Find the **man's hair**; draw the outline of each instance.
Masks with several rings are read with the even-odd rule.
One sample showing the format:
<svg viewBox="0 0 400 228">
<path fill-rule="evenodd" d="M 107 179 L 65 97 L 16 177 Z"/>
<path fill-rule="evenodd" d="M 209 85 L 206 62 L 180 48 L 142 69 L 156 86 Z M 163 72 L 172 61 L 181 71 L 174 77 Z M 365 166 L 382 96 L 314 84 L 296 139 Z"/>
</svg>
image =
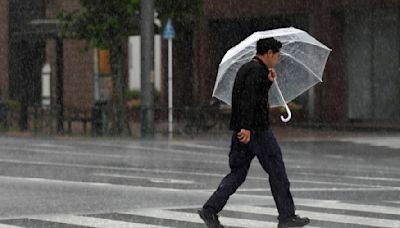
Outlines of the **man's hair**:
<svg viewBox="0 0 400 228">
<path fill-rule="evenodd" d="M 257 54 L 258 54 L 262 55 L 266 53 L 270 50 L 272 50 L 273 53 L 275 53 L 279 52 L 282 47 L 282 43 L 277 40 L 273 38 L 268 38 L 264 39 L 260 39 L 257 43 Z"/>
</svg>

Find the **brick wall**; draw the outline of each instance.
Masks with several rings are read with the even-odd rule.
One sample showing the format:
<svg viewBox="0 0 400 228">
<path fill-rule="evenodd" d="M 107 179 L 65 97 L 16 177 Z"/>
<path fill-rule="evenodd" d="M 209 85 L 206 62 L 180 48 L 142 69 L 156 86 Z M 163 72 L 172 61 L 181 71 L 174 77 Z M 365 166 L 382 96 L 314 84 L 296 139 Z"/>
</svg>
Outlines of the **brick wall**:
<svg viewBox="0 0 400 228">
<path fill-rule="evenodd" d="M 64 40 L 64 104 L 67 110 L 69 108 L 90 109 L 94 105 L 94 72 L 93 68 L 94 54 L 93 48 L 87 51 L 81 51 L 85 46 L 85 41 L 68 40 Z M 55 18 L 60 10 L 62 9 L 68 12 L 79 9 L 81 8 L 77 0 L 50 0 L 48 5 L 46 14 L 47 18 Z M 51 64 L 52 73 L 51 80 L 51 87 L 52 101 L 55 101 L 56 89 L 55 90 L 56 80 L 56 57 L 55 40 L 48 40 L 46 49 L 47 57 L 47 62 Z"/>
<path fill-rule="evenodd" d="M 93 49 L 86 52 L 81 51 L 85 45 L 84 41 L 64 40 L 64 92 L 65 106 L 70 107 L 85 108 L 85 109 L 93 107 L 94 101 L 94 82 L 93 63 L 94 58 Z"/>
</svg>

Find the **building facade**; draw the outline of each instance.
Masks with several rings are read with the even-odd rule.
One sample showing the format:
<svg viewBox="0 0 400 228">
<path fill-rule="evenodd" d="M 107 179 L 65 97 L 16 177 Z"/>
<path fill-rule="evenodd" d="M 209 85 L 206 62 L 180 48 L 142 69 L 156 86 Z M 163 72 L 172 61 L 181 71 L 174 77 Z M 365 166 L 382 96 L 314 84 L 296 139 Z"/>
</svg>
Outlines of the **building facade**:
<svg viewBox="0 0 400 228">
<path fill-rule="evenodd" d="M 302 105 L 309 121 L 341 123 L 357 121 L 366 122 L 400 122 L 400 1 L 394 0 L 366 0 L 362 1 L 340 0 L 284 0 L 276 1 L 254 0 L 247 1 L 235 0 L 205 0 L 204 13 L 193 33 L 193 62 L 192 66 L 193 74 L 193 98 L 196 103 L 208 102 L 211 96 L 219 62 L 227 50 L 255 31 L 292 26 L 302 29 L 308 32 L 333 50 L 328 61 L 324 75 L 324 81 L 303 95 L 295 101 Z M 185 95 L 175 95 L 181 97 Z"/>
<path fill-rule="evenodd" d="M 29 107 L 42 105 L 43 95 L 43 91 L 50 90 L 50 105 L 53 106 L 56 104 L 56 38 L 39 31 L 32 31 L 29 26 L 35 21 L 41 21 L 45 24 L 56 18 L 60 9 L 71 11 L 80 7 L 77 1 L 45 0 L 4 0 L 0 2 L 1 13 L 0 30 L 0 95 L 4 101 L 9 99 L 18 101 L 21 105 L 21 125 L 23 129 L 27 127 L 27 110 Z M 81 51 L 84 46 L 84 42 L 78 41 L 64 40 L 63 55 L 64 59 L 63 63 L 64 79 L 64 103 L 65 107 L 80 107 L 87 108 L 92 107 L 93 99 L 93 49 L 86 52 Z M 48 88 L 43 88 L 42 77 L 44 68 L 48 69 L 50 64 L 50 78 Z"/>
<path fill-rule="evenodd" d="M 277 1 L 255 0 L 204 0 L 203 12 L 191 30 L 174 39 L 174 107 L 209 105 L 219 63 L 227 50 L 255 31 L 292 26 L 302 29 L 308 32 L 333 50 L 327 64 L 323 82 L 294 101 L 301 105 L 306 120 L 315 122 L 344 123 L 356 121 L 367 122 L 391 122 L 400 123 L 400 57 L 400 0 L 365 0 L 361 1 L 347 0 L 281 0 Z M 51 105 L 56 104 L 57 84 L 57 55 L 56 40 L 51 37 L 40 37 L 24 34 L 24 26 L 33 20 L 42 19 L 50 20 L 55 18 L 60 10 L 70 11 L 80 9 L 79 0 L 1 0 L 0 5 L 0 98 L 18 100 L 26 106 L 41 104 L 45 94 L 42 81 L 43 66 L 50 66 L 49 92 Z M 65 109 L 77 109 L 90 110 L 106 91 L 99 91 L 99 88 L 107 88 L 107 79 L 98 78 L 102 55 L 96 50 L 82 51 L 86 42 L 66 39 L 63 43 L 63 98 Z M 162 54 L 161 69 L 161 106 L 167 109 L 167 48 L 166 41 L 161 41 Z M 129 63 L 125 72 L 129 74 Z"/>
</svg>

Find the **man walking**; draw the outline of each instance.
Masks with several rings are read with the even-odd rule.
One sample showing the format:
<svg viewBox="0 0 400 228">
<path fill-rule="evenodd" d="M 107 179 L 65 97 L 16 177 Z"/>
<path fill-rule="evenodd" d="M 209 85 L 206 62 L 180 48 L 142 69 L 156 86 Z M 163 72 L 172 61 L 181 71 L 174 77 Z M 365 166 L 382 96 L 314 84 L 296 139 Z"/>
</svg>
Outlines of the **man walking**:
<svg viewBox="0 0 400 228">
<path fill-rule="evenodd" d="M 223 228 L 218 219 L 218 213 L 223 209 L 229 198 L 239 187 L 245 180 L 252 160 L 256 156 L 264 170 L 268 173 L 270 186 L 276 205 L 279 214 L 278 219 L 279 221 L 278 228 L 293 227 L 302 227 L 306 225 L 311 221 L 307 218 L 301 218 L 295 214 L 295 208 L 292 196 L 289 189 L 290 185 L 282 158 L 281 150 L 271 130 L 269 120 L 269 113 L 268 92 L 273 82 L 277 76 L 274 67 L 278 63 L 280 56 L 281 43 L 273 38 L 262 39 L 257 42 L 257 55 L 248 63 L 242 66 L 238 72 L 234 84 L 232 96 L 232 111 L 230 124 L 230 128 L 233 132 L 229 157 L 229 164 L 231 171 L 221 182 L 219 186 L 202 208 L 198 213 L 208 227 L 213 228 Z"/>
</svg>

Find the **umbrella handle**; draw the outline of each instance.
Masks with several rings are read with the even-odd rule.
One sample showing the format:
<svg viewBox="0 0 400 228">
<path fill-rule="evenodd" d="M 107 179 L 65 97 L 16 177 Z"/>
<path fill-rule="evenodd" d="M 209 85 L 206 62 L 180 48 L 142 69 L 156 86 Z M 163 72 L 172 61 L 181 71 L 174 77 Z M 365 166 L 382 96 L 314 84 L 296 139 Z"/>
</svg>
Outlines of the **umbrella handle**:
<svg viewBox="0 0 400 228">
<path fill-rule="evenodd" d="M 286 123 L 290 121 L 292 116 L 291 110 L 290 109 L 286 103 L 285 104 L 285 108 L 288 115 L 286 118 L 282 115 L 280 117 L 282 122 Z"/>
<path fill-rule="evenodd" d="M 291 120 L 292 116 L 291 110 L 290 109 L 286 103 L 286 102 L 279 87 L 278 82 L 275 80 L 274 82 L 276 85 L 278 93 L 281 99 L 285 105 L 284 106 L 288 115 L 289 116 L 285 117 L 283 115 L 279 116 L 281 117 L 281 121 L 285 123 L 289 122 Z"/>
</svg>

